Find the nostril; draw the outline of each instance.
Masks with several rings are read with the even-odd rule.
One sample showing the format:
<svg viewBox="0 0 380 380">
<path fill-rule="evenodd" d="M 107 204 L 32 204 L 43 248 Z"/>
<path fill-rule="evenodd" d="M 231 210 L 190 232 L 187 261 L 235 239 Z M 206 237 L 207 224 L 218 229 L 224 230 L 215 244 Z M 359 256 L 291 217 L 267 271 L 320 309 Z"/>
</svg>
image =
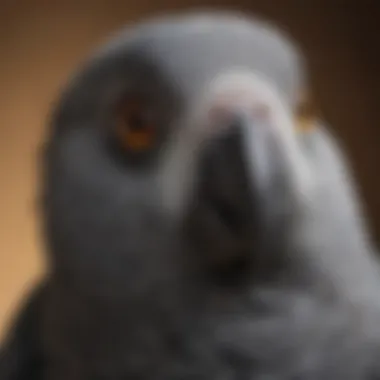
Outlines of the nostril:
<svg viewBox="0 0 380 380">
<path fill-rule="evenodd" d="M 218 126 L 219 128 L 225 125 L 228 125 L 230 120 L 231 120 L 233 114 L 230 108 L 227 107 L 223 105 L 217 105 L 209 109 L 208 114 L 208 123 L 212 126 Z"/>
<path fill-rule="evenodd" d="M 256 104 L 252 106 L 251 113 L 254 119 L 257 119 L 262 121 L 266 121 L 270 118 L 271 110 L 269 105 L 263 103 L 261 104 Z"/>
</svg>

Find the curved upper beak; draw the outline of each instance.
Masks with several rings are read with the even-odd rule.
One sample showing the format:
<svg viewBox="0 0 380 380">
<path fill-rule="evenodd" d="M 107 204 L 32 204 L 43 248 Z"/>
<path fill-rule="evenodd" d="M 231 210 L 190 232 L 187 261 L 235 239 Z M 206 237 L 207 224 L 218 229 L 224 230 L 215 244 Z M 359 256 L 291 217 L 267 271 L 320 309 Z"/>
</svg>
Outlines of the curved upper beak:
<svg viewBox="0 0 380 380">
<path fill-rule="evenodd" d="M 198 180 L 194 200 L 190 206 L 189 219 L 192 242 L 197 244 L 197 250 L 205 252 L 204 258 L 212 265 L 226 265 L 231 266 L 237 259 L 240 263 L 254 259 L 252 253 L 256 243 L 262 235 L 262 229 L 264 225 L 264 214 L 268 211 L 266 199 L 274 195 L 271 190 L 278 180 L 280 162 L 271 153 L 272 138 L 270 133 L 266 130 L 268 127 L 252 117 L 242 114 L 238 114 L 227 128 L 223 128 L 220 133 L 214 135 L 205 143 L 200 157 L 197 175 Z"/>
<path fill-rule="evenodd" d="M 200 202 L 205 202 L 214 209 L 220 219 L 229 229 L 241 232 L 246 229 L 250 229 L 260 208 L 260 204 L 269 193 L 280 173 L 281 160 L 277 157 L 273 146 L 274 142 L 268 126 L 263 122 L 243 114 L 236 115 L 231 124 L 220 133 L 212 137 L 205 145 L 199 164 L 197 196 Z"/>
</svg>

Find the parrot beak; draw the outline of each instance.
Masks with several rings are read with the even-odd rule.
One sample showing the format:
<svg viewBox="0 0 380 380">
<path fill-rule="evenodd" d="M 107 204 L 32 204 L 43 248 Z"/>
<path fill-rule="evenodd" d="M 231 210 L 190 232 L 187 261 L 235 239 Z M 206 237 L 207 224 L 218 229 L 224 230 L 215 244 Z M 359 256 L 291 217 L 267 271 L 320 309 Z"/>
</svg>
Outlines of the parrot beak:
<svg viewBox="0 0 380 380">
<path fill-rule="evenodd" d="M 251 221 L 251 216 L 249 204 L 252 200 L 252 190 L 250 187 L 247 162 L 244 152 L 244 130 L 243 121 L 236 119 L 231 126 L 220 134 L 212 138 L 206 145 L 202 155 L 199 170 L 199 179 L 198 198 L 207 202 L 217 215 L 219 220 L 222 221 L 229 230 L 238 232 L 244 229 Z"/>
<path fill-rule="evenodd" d="M 250 116 L 238 115 L 227 128 L 223 128 L 220 133 L 213 135 L 205 145 L 199 162 L 198 173 L 198 180 L 194 200 L 191 206 L 189 221 L 192 242 L 196 244 L 196 252 L 202 252 L 202 256 L 208 267 L 217 268 L 217 273 L 224 280 L 241 280 L 243 272 L 252 267 L 251 263 L 254 258 L 252 252 L 260 234 L 260 229 L 263 224 L 261 208 L 275 174 L 275 163 L 268 154 L 270 147 L 270 137 L 266 132 L 266 128 Z"/>
</svg>

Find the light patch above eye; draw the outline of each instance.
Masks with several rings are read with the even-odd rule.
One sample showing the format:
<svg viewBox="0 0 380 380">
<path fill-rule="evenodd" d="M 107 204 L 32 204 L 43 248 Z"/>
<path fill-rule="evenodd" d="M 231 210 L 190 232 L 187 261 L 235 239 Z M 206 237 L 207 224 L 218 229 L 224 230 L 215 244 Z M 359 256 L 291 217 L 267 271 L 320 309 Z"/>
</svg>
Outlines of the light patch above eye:
<svg viewBox="0 0 380 380">
<path fill-rule="evenodd" d="M 130 98 L 124 99 L 117 110 L 116 125 L 116 136 L 122 148 L 128 152 L 137 153 L 142 153 L 153 148 L 156 142 L 157 136 L 157 130 L 156 125 L 148 106 L 140 97 Z"/>
</svg>

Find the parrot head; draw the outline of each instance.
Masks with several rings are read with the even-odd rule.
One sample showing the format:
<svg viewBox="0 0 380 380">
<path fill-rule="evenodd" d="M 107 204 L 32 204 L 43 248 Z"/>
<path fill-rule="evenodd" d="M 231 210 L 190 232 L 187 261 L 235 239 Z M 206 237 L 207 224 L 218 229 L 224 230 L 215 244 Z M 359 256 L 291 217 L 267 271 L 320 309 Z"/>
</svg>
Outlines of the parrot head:
<svg viewBox="0 0 380 380">
<path fill-rule="evenodd" d="M 299 133 L 295 115 L 298 91 L 304 83 L 301 58 L 293 46 L 281 33 L 261 22 L 251 20 L 238 14 L 207 13 L 154 19 L 123 31 L 92 56 L 74 76 L 59 99 L 53 115 L 44 157 L 43 184 L 44 223 L 52 272 L 57 281 L 65 281 L 83 293 L 114 298 L 162 292 L 205 284 L 232 289 L 256 282 L 279 280 L 291 261 L 293 269 L 298 253 L 306 246 L 317 247 L 333 231 L 327 226 L 336 205 L 345 199 L 333 184 L 338 182 L 334 164 L 313 160 L 320 138 L 311 132 Z M 308 226 L 318 220 L 319 235 Z M 348 210 L 340 219 L 347 221 Z"/>
</svg>

